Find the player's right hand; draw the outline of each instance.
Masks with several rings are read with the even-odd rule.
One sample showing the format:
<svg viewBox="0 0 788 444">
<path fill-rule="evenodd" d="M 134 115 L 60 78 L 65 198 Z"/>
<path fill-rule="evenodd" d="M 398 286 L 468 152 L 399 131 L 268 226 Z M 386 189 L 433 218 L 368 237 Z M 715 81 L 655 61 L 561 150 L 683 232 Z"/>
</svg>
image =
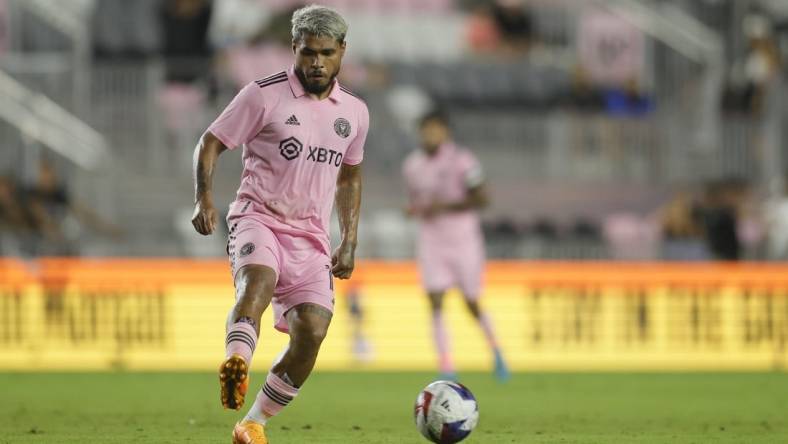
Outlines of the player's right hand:
<svg viewBox="0 0 788 444">
<path fill-rule="evenodd" d="M 197 232 L 203 235 L 209 235 L 214 232 L 216 225 L 217 217 L 216 210 L 210 200 L 202 199 L 197 201 L 192 219 L 192 224 Z"/>
</svg>

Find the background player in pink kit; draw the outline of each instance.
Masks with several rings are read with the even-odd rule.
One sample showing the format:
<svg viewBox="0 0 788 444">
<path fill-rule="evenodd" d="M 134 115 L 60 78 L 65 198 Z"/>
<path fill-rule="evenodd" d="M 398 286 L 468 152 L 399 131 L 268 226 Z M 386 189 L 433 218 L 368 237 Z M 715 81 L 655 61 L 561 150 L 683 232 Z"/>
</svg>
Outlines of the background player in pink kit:
<svg viewBox="0 0 788 444">
<path fill-rule="evenodd" d="M 423 149 L 411 153 L 404 162 L 403 175 L 407 186 L 409 199 L 408 213 L 419 219 L 418 260 L 422 283 L 428 294 L 431 305 L 434 339 L 439 358 L 439 366 L 443 379 L 456 379 L 455 370 L 450 354 L 448 335 L 443 319 L 442 304 L 445 292 L 450 288 L 459 287 L 470 312 L 479 323 L 493 352 L 495 373 L 500 380 L 508 379 L 509 373 L 504 361 L 488 315 L 481 310 L 478 302 L 481 291 L 485 252 L 478 211 L 488 204 L 481 165 L 470 151 L 456 146 L 451 139 L 447 118 L 437 110 L 422 118 L 420 130 Z"/>
<path fill-rule="evenodd" d="M 261 316 L 270 303 L 274 310 L 275 328 L 290 335 L 290 343 L 271 369 L 251 409 L 233 431 L 233 443 L 267 443 L 263 425 L 294 398 L 312 370 L 332 317 L 334 300 L 332 277 L 348 279 L 353 271 L 361 193 L 361 164 L 369 120 L 367 106 L 336 81 L 346 46 L 347 24 L 333 9 L 313 5 L 294 12 L 292 19 L 294 66 L 286 70 L 246 85 L 204 134 L 195 150 L 196 205 L 192 223 L 198 232 L 207 236 L 215 230 L 216 214 L 211 195 L 212 174 L 219 154 L 243 144 L 243 175 L 236 199 L 231 205 L 227 221 L 230 229 L 228 250 L 236 291 L 236 303 L 228 317 L 225 358 L 220 367 L 221 401 L 226 408 L 241 409 L 248 384 L 248 371 L 259 334 Z M 343 240 L 331 255 L 328 232 L 329 220 L 335 198 Z"/>
</svg>

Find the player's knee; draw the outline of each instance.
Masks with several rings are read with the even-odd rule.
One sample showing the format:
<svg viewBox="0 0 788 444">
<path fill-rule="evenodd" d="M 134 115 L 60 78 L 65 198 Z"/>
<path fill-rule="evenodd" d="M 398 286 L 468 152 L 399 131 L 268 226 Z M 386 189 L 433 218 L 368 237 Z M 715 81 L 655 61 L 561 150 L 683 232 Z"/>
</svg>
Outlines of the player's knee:
<svg viewBox="0 0 788 444">
<path fill-rule="evenodd" d="M 276 280 L 276 275 L 270 268 L 262 266 L 252 265 L 248 265 L 239 270 L 236 280 L 236 290 L 238 297 L 239 303 L 259 305 L 266 306 L 272 295 Z"/>
<path fill-rule="evenodd" d="M 317 327 L 313 327 L 307 336 L 308 337 L 308 341 L 312 346 L 317 347 L 321 345 L 327 334 L 327 328 Z"/>
<path fill-rule="evenodd" d="M 319 326 L 307 325 L 305 324 L 298 327 L 294 332 L 293 338 L 295 342 L 305 349 L 310 350 L 315 350 L 319 348 L 327 334 L 327 328 Z"/>
<path fill-rule="evenodd" d="M 316 352 L 319 348 L 327 334 L 327 332 L 332 316 L 331 311 L 321 306 L 315 304 L 308 303 L 297 306 L 286 314 L 290 330 L 291 340 L 291 344 L 295 345 L 299 350 L 307 350 L 310 352 Z"/>
</svg>

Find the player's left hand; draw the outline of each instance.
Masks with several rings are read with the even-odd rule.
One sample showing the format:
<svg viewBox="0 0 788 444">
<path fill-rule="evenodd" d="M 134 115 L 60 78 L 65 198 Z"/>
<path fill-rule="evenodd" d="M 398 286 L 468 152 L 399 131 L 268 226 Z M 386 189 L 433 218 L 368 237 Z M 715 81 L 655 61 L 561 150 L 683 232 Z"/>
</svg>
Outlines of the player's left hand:
<svg viewBox="0 0 788 444">
<path fill-rule="evenodd" d="M 354 254 L 355 250 L 354 246 L 347 244 L 343 242 L 334 252 L 332 256 L 332 273 L 336 278 L 343 279 L 347 279 L 351 277 L 354 267 Z"/>
<path fill-rule="evenodd" d="M 423 209 L 422 214 L 423 219 L 430 219 L 441 214 L 445 212 L 445 207 L 442 203 L 434 202 L 427 207 Z"/>
</svg>

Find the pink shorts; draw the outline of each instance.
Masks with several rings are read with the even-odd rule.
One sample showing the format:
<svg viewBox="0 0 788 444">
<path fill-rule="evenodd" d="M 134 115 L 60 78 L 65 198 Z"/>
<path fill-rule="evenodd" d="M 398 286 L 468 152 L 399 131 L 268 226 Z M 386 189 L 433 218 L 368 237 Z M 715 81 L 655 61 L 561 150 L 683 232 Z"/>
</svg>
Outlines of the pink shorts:
<svg viewBox="0 0 788 444">
<path fill-rule="evenodd" d="M 331 272 L 331 259 L 309 238 L 274 232 L 252 215 L 233 218 L 230 224 L 230 232 L 227 249 L 233 276 L 244 266 L 250 264 L 263 265 L 271 268 L 277 273 L 277 281 L 271 305 L 274 312 L 274 326 L 277 330 L 287 333 L 288 327 L 285 315 L 291 308 L 304 303 L 311 303 L 319 305 L 333 312 L 334 302 L 333 279 Z"/>
<path fill-rule="evenodd" d="M 457 286 L 467 300 L 477 300 L 481 292 L 485 256 L 483 247 L 475 242 L 469 242 L 465 245 L 437 246 L 433 244 L 421 242 L 418 248 L 418 262 L 422 284 L 427 292 L 443 292 Z"/>
</svg>

